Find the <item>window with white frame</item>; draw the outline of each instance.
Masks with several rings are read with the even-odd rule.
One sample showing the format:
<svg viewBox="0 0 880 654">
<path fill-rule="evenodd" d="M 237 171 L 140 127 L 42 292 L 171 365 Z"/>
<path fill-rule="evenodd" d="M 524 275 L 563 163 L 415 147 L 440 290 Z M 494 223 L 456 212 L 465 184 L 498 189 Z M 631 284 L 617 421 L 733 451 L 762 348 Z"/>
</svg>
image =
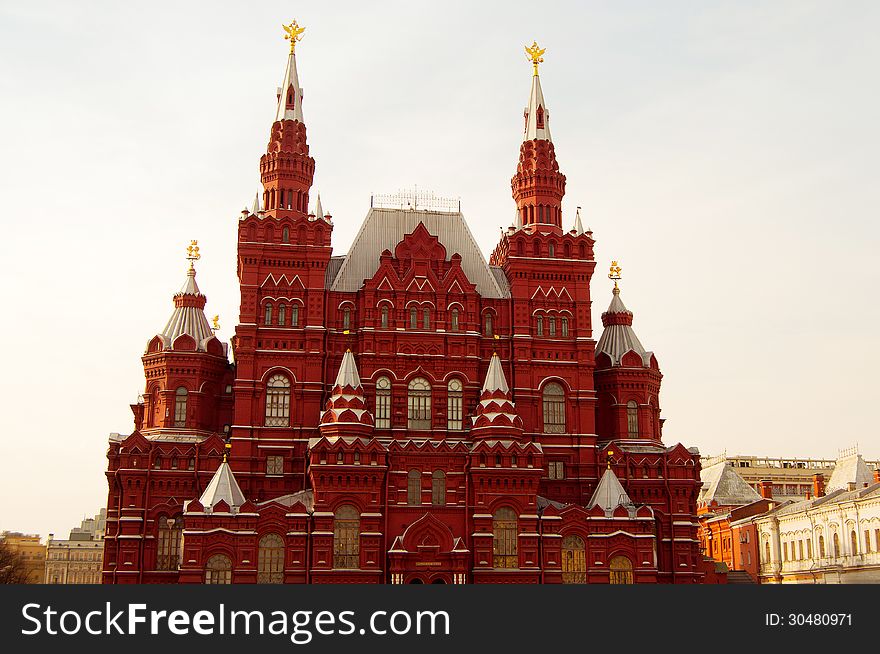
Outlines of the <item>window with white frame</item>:
<svg viewBox="0 0 880 654">
<path fill-rule="evenodd" d="M 378 429 L 387 429 L 391 427 L 391 383 L 389 378 L 384 376 L 377 379 L 376 384 L 375 415 L 375 427 Z"/>
<path fill-rule="evenodd" d="M 452 379 L 448 384 L 447 407 L 447 430 L 461 430 L 463 425 L 463 387 L 462 382 L 458 379 Z"/>
<path fill-rule="evenodd" d="M 279 455 L 267 456 L 266 463 L 266 475 L 283 475 L 284 471 L 284 457 Z"/>
<path fill-rule="evenodd" d="M 267 384 L 265 420 L 265 425 L 270 427 L 289 426 L 290 414 L 290 382 L 288 378 L 281 374 L 275 374 L 269 380 Z"/>
</svg>

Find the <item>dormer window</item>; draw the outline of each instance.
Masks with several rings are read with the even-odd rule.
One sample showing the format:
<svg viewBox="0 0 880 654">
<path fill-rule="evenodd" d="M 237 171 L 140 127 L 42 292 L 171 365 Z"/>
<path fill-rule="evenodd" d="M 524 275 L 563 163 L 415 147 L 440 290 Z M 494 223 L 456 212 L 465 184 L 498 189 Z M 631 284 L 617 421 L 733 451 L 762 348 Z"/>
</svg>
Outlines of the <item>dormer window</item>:
<svg viewBox="0 0 880 654">
<path fill-rule="evenodd" d="M 539 105 L 536 112 L 536 125 L 537 129 L 544 129 L 545 127 L 544 112 L 543 107 Z"/>
</svg>

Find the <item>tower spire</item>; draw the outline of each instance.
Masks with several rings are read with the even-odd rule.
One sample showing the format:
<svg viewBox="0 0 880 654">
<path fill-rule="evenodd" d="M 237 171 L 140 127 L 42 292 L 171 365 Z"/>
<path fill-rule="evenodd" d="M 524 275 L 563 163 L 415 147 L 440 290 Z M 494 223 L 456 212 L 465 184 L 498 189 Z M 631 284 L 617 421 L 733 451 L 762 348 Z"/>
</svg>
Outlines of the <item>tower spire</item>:
<svg viewBox="0 0 880 654">
<path fill-rule="evenodd" d="M 516 175 L 511 179 L 512 193 L 524 226 L 542 232 L 551 232 L 562 235 L 561 201 L 565 191 L 565 177 L 559 170 L 549 126 L 549 115 L 538 72 L 538 65 L 543 62 L 543 55 L 546 50 L 535 43 L 524 49 L 533 68 L 533 74 L 528 104 L 524 112 L 524 129 Z"/>
<path fill-rule="evenodd" d="M 261 181 L 264 189 L 262 208 L 265 215 L 272 218 L 291 217 L 305 217 L 308 212 L 309 191 L 313 181 L 315 161 L 310 157 L 302 108 L 303 91 L 298 78 L 295 45 L 301 40 L 304 29 L 294 21 L 289 25 L 284 26 L 285 38 L 292 42 L 283 79 L 277 94 L 277 107 L 266 153 L 260 160 Z"/>
</svg>

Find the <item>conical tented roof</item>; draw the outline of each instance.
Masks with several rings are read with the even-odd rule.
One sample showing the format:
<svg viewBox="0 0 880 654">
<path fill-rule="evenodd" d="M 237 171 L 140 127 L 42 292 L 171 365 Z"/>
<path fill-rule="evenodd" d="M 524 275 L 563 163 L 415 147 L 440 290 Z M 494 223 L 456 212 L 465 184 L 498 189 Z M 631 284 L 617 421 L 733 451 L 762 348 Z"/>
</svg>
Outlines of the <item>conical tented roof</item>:
<svg viewBox="0 0 880 654">
<path fill-rule="evenodd" d="M 205 509 L 210 511 L 218 503 L 222 500 L 229 506 L 231 511 L 235 512 L 246 501 L 243 493 L 240 488 L 228 463 L 223 460 L 199 500 Z"/>
<path fill-rule="evenodd" d="M 587 507 L 587 509 L 599 506 L 606 511 L 611 511 L 620 506 L 632 506 L 631 500 L 614 472 L 609 467 L 606 471 L 600 481 Z"/>
</svg>

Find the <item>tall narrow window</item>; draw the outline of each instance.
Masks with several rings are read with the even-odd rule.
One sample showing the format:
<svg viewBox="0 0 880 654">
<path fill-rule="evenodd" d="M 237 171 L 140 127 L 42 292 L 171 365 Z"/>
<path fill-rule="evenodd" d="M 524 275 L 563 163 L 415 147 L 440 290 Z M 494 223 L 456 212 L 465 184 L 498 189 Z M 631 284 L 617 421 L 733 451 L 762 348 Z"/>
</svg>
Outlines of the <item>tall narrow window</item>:
<svg viewBox="0 0 880 654">
<path fill-rule="evenodd" d="M 609 580 L 611 584 L 634 584 L 633 570 L 633 566 L 631 561 L 628 557 L 622 556 L 616 556 L 611 559 L 609 567 L 610 578 Z"/>
<path fill-rule="evenodd" d="M 504 507 L 497 510 L 493 517 L 493 567 L 503 569 L 515 569 L 519 567 L 517 544 L 518 536 L 518 527 L 517 516 L 512 509 Z"/>
<path fill-rule="evenodd" d="M 272 325 L 272 304 L 268 302 L 265 306 L 265 325 Z"/>
<path fill-rule="evenodd" d="M 343 330 L 349 330 L 351 326 L 351 310 L 348 306 L 343 309 Z"/>
<path fill-rule="evenodd" d="M 348 505 L 343 505 L 336 510 L 334 518 L 334 552 L 333 567 L 337 569 L 359 569 L 359 547 L 360 525 L 359 513 L 355 507 Z"/>
<path fill-rule="evenodd" d="M 265 422 L 265 426 L 272 427 L 284 427 L 289 426 L 290 410 L 290 381 L 285 375 L 277 374 L 271 377 L 267 384 L 266 401 Z"/>
<path fill-rule="evenodd" d="M 177 427 L 186 427 L 187 407 L 187 402 L 188 392 L 185 387 L 180 387 L 176 390 L 175 399 L 174 426 Z"/>
<path fill-rule="evenodd" d="M 548 246 L 548 250 L 549 256 L 551 258 L 555 257 L 555 243 L 551 242 L 550 242 Z M 548 222 L 550 222 L 549 219 Z"/>
<path fill-rule="evenodd" d="M 221 554 L 217 554 L 210 557 L 206 562 L 205 577 L 205 584 L 231 584 L 232 574 L 232 565 L 231 560 L 226 556 Z"/>
<path fill-rule="evenodd" d="M 463 386 L 461 381 L 457 379 L 453 379 L 448 383 L 447 406 L 447 430 L 462 430 L 463 401 Z"/>
<path fill-rule="evenodd" d="M 851 555 L 855 556 L 859 554 L 858 540 L 858 536 L 856 531 L 852 529 L 851 534 Z"/>
<path fill-rule="evenodd" d="M 430 329 L 430 311 L 428 308 L 424 308 L 422 312 L 422 327 L 425 331 Z"/>
<path fill-rule="evenodd" d="M 833 554 L 835 558 L 840 558 L 840 546 L 839 537 L 837 532 L 835 532 L 832 539 L 833 543 Z"/>
<path fill-rule="evenodd" d="M 486 313 L 484 320 L 484 332 L 486 336 L 494 336 L 493 321 L 493 317 L 491 313 Z"/>
<path fill-rule="evenodd" d="M 586 583 L 585 543 L 581 537 L 576 535 L 570 535 L 563 538 L 562 543 L 562 580 L 564 584 L 582 584 Z"/>
<path fill-rule="evenodd" d="M 411 307 L 409 312 L 410 318 L 410 329 L 415 331 L 418 327 L 418 319 L 417 310 L 415 307 Z"/>
<path fill-rule="evenodd" d="M 549 336 L 552 337 L 556 336 L 556 321 L 555 317 L 549 317 L 548 320 Z"/>
<path fill-rule="evenodd" d="M 543 411 L 544 433 L 565 433 L 565 402 L 564 391 L 561 385 L 552 381 L 544 387 L 543 394 Z"/>
<path fill-rule="evenodd" d="M 282 231 L 282 243 L 286 243 L 285 244 L 289 243 L 289 227 L 285 226 Z"/>
<path fill-rule="evenodd" d="M 156 569 L 164 571 L 177 570 L 180 563 L 183 522 L 182 516 L 160 518 L 157 545 L 157 556 Z"/>
<path fill-rule="evenodd" d="M 418 506 L 422 504 L 421 493 L 421 472 L 416 469 L 411 469 L 408 473 L 407 496 L 407 504 L 411 506 Z"/>
<path fill-rule="evenodd" d="M 452 309 L 451 313 L 450 326 L 450 331 L 455 332 L 459 331 L 459 313 L 458 309 Z"/>
<path fill-rule="evenodd" d="M 569 323 L 567 317 L 563 317 L 560 319 L 561 327 L 561 334 L 564 338 L 569 336 Z"/>
<path fill-rule="evenodd" d="M 381 311 L 381 328 L 386 329 L 389 327 L 389 308 L 386 306 L 382 306 Z"/>
<path fill-rule="evenodd" d="M 283 583 L 284 571 L 284 544 L 283 540 L 279 535 L 273 534 L 269 534 L 262 537 L 259 542 L 258 549 L 258 574 L 257 583 L 266 584 L 278 584 Z"/>
<path fill-rule="evenodd" d="M 380 377 L 376 383 L 375 420 L 375 425 L 377 429 L 387 429 L 391 427 L 391 383 L 389 377 Z"/>
<path fill-rule="evenodd" d="M 297 327 L 299 323 L 299 305 L 291 305 L 291 327 Z"/>
<path fill-rule="evenodd" d="M 628 436 L 631 438 L 637 438 L 639 435 L 639 428 L 638 405 L 635 401 L 631 400 L 627 402 L 627 422 Z"/>
<path fill-rule="evenodd" d="M 544 321 L 542 316 L 538 316 L 536 319 L 536 326 L 537 336 L 544 336 Z"/>
<path fill-rule="evenodd" d="M 287 310 L 286 305 L 280 303 L 278 310 L 278 326 L 284 326 L 286 321 L 286 316 Z"/>
<path fill-rule="evenodd" d="M 435 470 L 432 475 L 432 504 L 436 506 L 441 506 L 446 504 L 446 474 L 441 470 Z"/>
<path fill-rule="evenodd" d="M 820 533 L 818 540 L 818 544 L 819 554 L 820 558 L 824 558 L 826 556 L 825 551 L 825 543 L 824 536 Z M 769 556 L 768 559 L 769 562 Z"/>
<path fill-rule="evenodd" d="M 428 381 L 424 378 L 418 377 L 409 382 L 408 389 L 408 427 L 411 429 L 430 429 L 432 425 L 431 422 L 431 387 Z"/>
</svg>

